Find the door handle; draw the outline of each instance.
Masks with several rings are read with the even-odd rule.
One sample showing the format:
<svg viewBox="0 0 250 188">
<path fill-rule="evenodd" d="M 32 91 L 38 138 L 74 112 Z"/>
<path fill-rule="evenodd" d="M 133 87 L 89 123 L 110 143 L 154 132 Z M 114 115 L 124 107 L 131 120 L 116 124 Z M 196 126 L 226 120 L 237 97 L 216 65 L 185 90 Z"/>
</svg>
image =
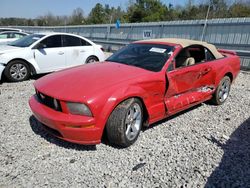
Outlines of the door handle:
<svg viewBox="0 0 250 188">
<path fill-rule="evenodd" d="M 211 71 L 211 68 L 209 67 L 207 68 L 206 68 L 202 71 L 202 75 L 204 75 Z"/>
<path fill-rule="evenodd" d="M 80 52 L 85 52 L 85 50 L 80 50 Z"/>
<path fill-rule="evenodd" d="M 57 53 L 60 55 L 63 55 L 65 53 L 61 51 Z"/>
</svg>

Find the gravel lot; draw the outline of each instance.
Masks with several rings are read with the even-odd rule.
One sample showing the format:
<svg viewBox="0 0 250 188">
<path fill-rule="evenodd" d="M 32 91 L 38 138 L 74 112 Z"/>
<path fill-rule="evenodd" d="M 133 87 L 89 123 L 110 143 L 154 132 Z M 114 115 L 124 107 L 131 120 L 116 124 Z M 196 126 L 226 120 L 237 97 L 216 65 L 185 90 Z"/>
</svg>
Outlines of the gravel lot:
<svg viewBox="0 0 250 188">
<path fill-rule="evenodd" d="M 215 106 L 203 104 L 176 116 L 160 122 L 143 131 L 134 145 L 126 149 L 118 149 L 103 143 L 96 146 L 84 146 L 67 143 L 49 135 L 40 128 L 40 123 L 33 117 L 28 105 L 28 99 L 34 92 L 33 85 L 34 79 L 20 83 L 0 83 L 0 112 L 1 116 L 0 127 L 0 187 L 129 187 L 250 187 L 250 73 L 240 73 L 240 74 L 232 88 L 230 98 L 221 106 Z"/>
</svg>

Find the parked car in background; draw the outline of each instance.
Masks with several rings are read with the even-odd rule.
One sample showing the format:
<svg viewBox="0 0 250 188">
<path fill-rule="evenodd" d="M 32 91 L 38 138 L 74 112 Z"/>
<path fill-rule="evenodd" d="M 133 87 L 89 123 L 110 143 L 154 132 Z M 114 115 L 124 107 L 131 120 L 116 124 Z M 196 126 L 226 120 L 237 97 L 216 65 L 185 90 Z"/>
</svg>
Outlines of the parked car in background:
<svg viewBox="0 0 250 188">
<path fill-rule="evenodd" d="M 8 44 L 9 43 L 19 39 L 23 37 L 28 35 L 28 33 L 15 31 L 3 31 L 5 32 L 0 32 L 0 45 Z"/>
<path fill-rule="evenodd" d="M 83 37 L 77 35 L 65 33 L 40 33 L 38 34 L 32 34 L 24 37 L 5 46 L 0 46 L 0 77 L 5 76 L 8 80 L 13 82 L 22 81 L 28 79 L 30 75 L 43 73 L 47 73 L 75 66 L 98 61 L 102 61 L 105 59 L 105 55 L 100 45 L 97 45 L 91 41 Z"/>
<path fill-rule="evenodd" d="M 215 104 L 219 105 L 225 102 L 229 95 L 230 87 L 240 71 L 240 59 L 235 53 L 225 50 L 218 50 L 212 45 L 205 42 L 181 39 L 151 39 L 153 40 L 139 41 L 135 42 L 125 47 L 108 58 L 106 62 L 78 67 L 48 75 L 38 80 L 34 83 L 36 94 L 30 98 L 29 103 L 35 117 L 46 126 L 43 126 L 52 134 L 67 141 L 83 144 L 97 144 L 101 142 L 101 138 L 105 133 L 110 143 L 124 147 L 126 147 L 134 143 L 139 135 L 142 125 L 148 126 L 167 117 L 205 101 L 211 100 Z M 155 138 L 151 138 L 148 142 L 152 142 Z"/>
<path fill-rule="evenodd" d="M 20 29 L 15 28 L 11 28 L 5 27 L 7 28 L 0 28 L 0 32 L 8 31 L 12 31 L 21 32 L 23 31 Z"/>
</svg>

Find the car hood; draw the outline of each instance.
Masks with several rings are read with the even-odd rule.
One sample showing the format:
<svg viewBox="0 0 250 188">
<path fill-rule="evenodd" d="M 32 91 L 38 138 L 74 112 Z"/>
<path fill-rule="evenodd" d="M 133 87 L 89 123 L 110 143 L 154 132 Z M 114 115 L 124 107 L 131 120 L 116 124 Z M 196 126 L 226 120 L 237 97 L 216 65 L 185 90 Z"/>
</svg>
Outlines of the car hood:
<svg viewBox="0 0 250 188">
<path fill-rule="evenodd" d="M 40 92 L 44 94 L 58 99 L 67 101 L 80 102 L 85 101 L 97 94 L 101 91 L 104 92 L 114 85 L 119 84 L 127 80 L 133 79 L 145 74 L 151 74 L 151 72 L 143 69 L 131 66 L 121 64 L 117 63 L 107 62 L 97 63 L 83 65 L 54 73 L 46 76 L 38 80 L 34 84 L 35 88 Z"/>
<path fill-rule="evenodd" d="M 24 48 L 18 47 L 7 45 L 0 45 L 0 54 L 12 52 L 22 49 Z"/>
</svg>

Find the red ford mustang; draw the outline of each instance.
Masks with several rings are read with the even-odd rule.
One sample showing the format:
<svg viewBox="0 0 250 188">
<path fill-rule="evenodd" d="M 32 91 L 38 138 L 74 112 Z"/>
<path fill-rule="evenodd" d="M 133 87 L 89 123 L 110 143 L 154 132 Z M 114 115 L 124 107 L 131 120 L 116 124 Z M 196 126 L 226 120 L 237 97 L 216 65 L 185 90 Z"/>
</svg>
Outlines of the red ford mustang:
<svg viewBox="0 0 250 188">
<path fill-rule="evenodd" d="M 233 52 L 225 50 L 218 50 L 212 45 L 204 42 L 181 39 L 152 39 L 154 40 L 138 41 L 127 46 L 115 53 L 104 62 L 84 65 L 51 74 L 37 80 L 34 84 L 36 90 L 36 94 L 30 98 L 29 103 L 35 117 L 44 124 L 45 128 L 54 135 L 67 141 L 82 144 L 99 144 L 104 133 L 107 137 L 110 143 L 121 146 L 126 147 L 134 143 L 139 135 L 142 125 L 148 125 L 205 101 L 209 100 L 218 105 L 223 103 L 229 95 L 230 87 L 240 70 L 240 61 L 238 56 Z"/>
</svg>

